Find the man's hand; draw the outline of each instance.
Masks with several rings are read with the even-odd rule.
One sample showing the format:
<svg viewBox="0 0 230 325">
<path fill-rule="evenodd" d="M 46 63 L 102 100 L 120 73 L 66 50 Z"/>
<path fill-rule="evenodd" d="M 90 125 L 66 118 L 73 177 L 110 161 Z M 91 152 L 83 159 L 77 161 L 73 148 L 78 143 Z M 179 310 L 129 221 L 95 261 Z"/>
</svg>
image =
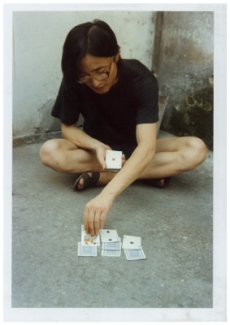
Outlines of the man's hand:
<svg viewBox="0 0 230 325">
<path fill-rule="evenodd" d="M 106 166 L 105 160 L 106 158 L 106 150 L 111 150 L 111 148 L 107 145 L 101 143 L 101 144 L 96 147 L 95 150 L 97 158 L 101 166 L 102 166 L 103 170 L 105 170 Z"/>
<path fill-rule="evenodd" d="M 98 235 L 100 230 L 103 228 L 107 215 L 112 206 L 113 202 L 113 198 L 101 194 L 96 197 L 87 203 L 84 210 L 84 226 L 86 233 L 90 233 L 92 235 Z"/>
<path fill-rule="evenodd" d="M 87 134 L 83 131 L 77 128 L 76 124 L 70 125 L 66 125 L 62 123 L 61 126 L 62 134 L 63 138 L 75 144 L 78 148 L 90 150 L 94 152 L 103 170 L 106 168 L 105 160 L 106 156 L 106 150 L 111 150 L 111 148 L 107 145 L 93 138 Z"/>
</svg>

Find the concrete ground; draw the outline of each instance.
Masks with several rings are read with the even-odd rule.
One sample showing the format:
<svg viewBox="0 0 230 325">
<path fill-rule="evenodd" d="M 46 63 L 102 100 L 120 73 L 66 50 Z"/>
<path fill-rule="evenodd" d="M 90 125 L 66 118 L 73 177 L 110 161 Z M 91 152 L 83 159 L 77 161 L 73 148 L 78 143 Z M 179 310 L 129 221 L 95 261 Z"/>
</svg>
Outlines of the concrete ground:
<svg viewBox="0 0 230 325">
<path fill-rule="evenodd" d="M 137 181 L 124 191 L 116 200 L 106 220 L 106 228 L 116 229 L 121 238 L 124 234 L 142 237 L 142 247 L 148 259 L 137 261 L 127 261 L 123 250 L 120 258 L 107 258 L 101 256 L 101 248 L 98 248 L 98 257 L 77 257 L 77 245 L 80 240 L 80 228 L 83 223 L 83 212 L 85 204 L 100 192 L 101 188 L 94 188 L 76 194 L 72 188 L 76 176 L 54 172 L 41 164 L 38 153 L 41 144 L 31 144 L 14 148 L 13 153 L 13 227 L 12 270 L 12 307 L 41 307 L 98 308 L 102 307 L 111 308 L 212 308 L 213 271 L 212 260 L 213 232 L 213 157 L 210 151 L 207 160 L 195 170 L 173 178 L 168 189 L 152 188 Z"/>
</svg>

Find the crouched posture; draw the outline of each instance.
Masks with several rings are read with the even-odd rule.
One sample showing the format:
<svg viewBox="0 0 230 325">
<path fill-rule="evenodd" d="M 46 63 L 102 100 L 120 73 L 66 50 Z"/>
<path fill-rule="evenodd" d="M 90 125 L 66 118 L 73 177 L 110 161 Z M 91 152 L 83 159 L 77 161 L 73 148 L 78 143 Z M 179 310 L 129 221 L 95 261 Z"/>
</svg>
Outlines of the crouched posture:
<svg viewBox="0 0 230 325">
<path fill-rule="evenodd" d="M 40 150 L 40 156 L 43 163 L 54 170 L 61 172 L 76 174 L 75 190 L 82 190 L 91 186 L 104 185 L 101 193 L 86 204 L 84 212 L 84 223 L 86 231 L 96 235 L 104 224 L 108 213 L 116 197 L 135 180 L 142 179 L 155 186 L 164 187 L 169 177 L 195 168 L 205 160 L 207 152 L 206 147 L 202 140 L 194 137 L 188 137 L 156 139 L 158 116 L 158 89 L 157 80 L 149 70 L 137 60 L 125 60 L 120 58 L 120 49 L 113 31 L 105 22 L 98 21 L 91 23 L 84 23 L 73 28 L 68 34 L 63 47 L 62 64 L 63 78 L 55 104 L 52 111 L 52 116 L 60 119 L 63 139 L 53 139 L 44 143 Z M 122 169 L 117 173 L 105 171 L 105 158 L 107 149 L 123 151 Z M 75 126 L 81 113 L 84 118 L 83 131 Z"/>
</svg>

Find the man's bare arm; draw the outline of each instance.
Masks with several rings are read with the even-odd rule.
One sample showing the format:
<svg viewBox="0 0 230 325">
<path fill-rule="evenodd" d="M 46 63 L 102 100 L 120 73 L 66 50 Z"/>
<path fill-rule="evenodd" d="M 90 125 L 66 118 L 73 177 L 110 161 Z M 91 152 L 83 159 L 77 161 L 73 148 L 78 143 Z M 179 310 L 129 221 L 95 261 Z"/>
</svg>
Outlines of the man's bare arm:
<svg viewBox="0 0 230 325">
<path fill-rule="evenodd" d="M 138 145 L 137 147 L 129 159 L 128 159 L 123 167 L 116 175 L 106 186 L 97 197 L 88 202 L 85 207 L 84 216 L 84 220 L 85 228 L 92 234 L 98 234 L 100 229 L 102 229 L 108 213 L 111 208 L 115 198 L 123 191 L 142 174 L 144 170 L 153 158 L 155 154 L 156 138 L 156 132 L 157 128 L 155 123 L 153 124 L 143 124 L 137 125 L 136 130 L 136 134 Z"/>
<path fill-rule="evenodd" d="M 103 170 L 106 167 L 105 162 L 106 150 L 111 149 L 110 147 L 99 141 L 86 134 L 85 132 L 76 127 L 76 125 L 66 125 L 62 123 L 61 125 L 61 129 L 63 138 L 75 144 L 78 148 L 91 150 L 95 152 Z"/>
<path fill-rule="evenodd" d="M 138 145 L 137 147 L 131 156 L 127 161 L 124 166 L 104 189 L 103 188 L 102 194 L 111 195 L 115 198 L 117 196 L 134 181 L 142 174 L 144 170 L 153 158 L 155 154 L 156 138 L 156 123 L 152 124 L 141 124 L 137 125 L 136 130 L 136 134 Z"/>
<path fill-rule="evenodd" d="M 83 131 L 78 128 L 77 127 L 75 124 L 71 125 L 66 125 L 62 123 L 61 125 L 61 129 L 63 138 L 64 138 L 75 144 L 78 147 L 84 149 L 95 150 L 98 146 L 102 144 L 101 142 L 93 138 L 88 135 Z"/>
</svg>

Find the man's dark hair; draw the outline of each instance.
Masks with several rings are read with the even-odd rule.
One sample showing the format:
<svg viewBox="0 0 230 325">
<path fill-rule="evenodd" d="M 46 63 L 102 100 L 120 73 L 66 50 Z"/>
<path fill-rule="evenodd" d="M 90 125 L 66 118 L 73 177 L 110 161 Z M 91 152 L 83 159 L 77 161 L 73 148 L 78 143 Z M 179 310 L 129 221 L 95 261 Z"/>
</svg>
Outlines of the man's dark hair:
<svg viewBox="0 0 230 325">
<path fill-rule="evenodd" d="M 61 64 L 63 73 L 66 78 L 70 80 L 76 80 L 78 77 L 78 66 L 81 60 L 85 55 L 89 54 L 93 56 L 100 57 L 111 57 L 116 55 L 119 51 L 119 47 L 117 43 L 116 37 L 109 25 L 104 22 L 100 20 L 94 20 L 93 23 L 89 22 L 78 25 L 71 29 L 66 38 L 63 48 L 62 60 Z"/>
</svg>

